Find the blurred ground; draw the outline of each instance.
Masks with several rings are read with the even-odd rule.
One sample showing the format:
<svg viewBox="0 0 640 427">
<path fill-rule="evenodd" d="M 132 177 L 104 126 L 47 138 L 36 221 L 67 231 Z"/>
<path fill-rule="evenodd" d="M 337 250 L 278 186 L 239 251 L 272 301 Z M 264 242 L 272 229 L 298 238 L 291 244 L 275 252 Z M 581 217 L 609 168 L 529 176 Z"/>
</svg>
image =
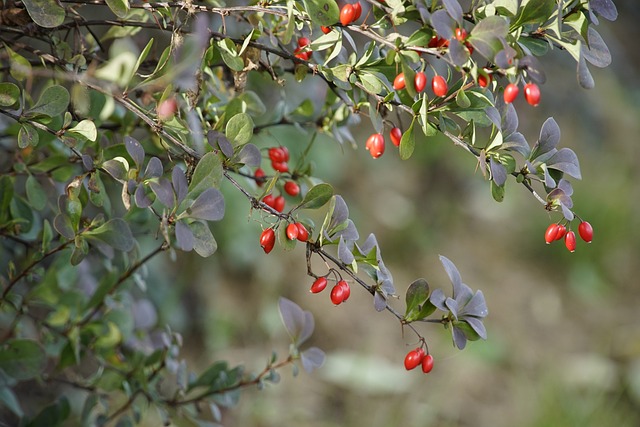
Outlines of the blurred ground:
<svg viewBox="0 0 640 427">
<path fill-rule="evenodd" d="M 426 277 L 431 285 L 450 292 L 450 285 L 438 261 L 438 253 L 453 259 L 467 284 L 484 292 L 491 313 L 485 322 L 490 336 L 486 342 L 474 342 L 462 353 L 452 347 L 448 333 L 434 326 L 423 326 L 437 363 L 431 375 L 404 371 L 402 360 L 413 343 L 402 337 L 399 325 L 388 313 L 375 313 L 368 295 L 356 289 L 346 305 L 335 308 L 326 294 L 310 295 L 302 246 L 289 254 L 276 250 L 266 257 L 257 245 L 258 223 L 247 230 L 246 201 L 229 195 L 227 216 L 215 232 L 220 251 L 210 259 L 179 258 L 176 263 L 157 262 L 153 269 L 159 280 L 154 298 L 163 305 L 162 317 L 185 335 L 185 353 L 196 367 L 222 358 L 260 371 L 273 349 L 286 356 L 288 340 L 277 313 L 277 297 L 284 294 L 315 315 L 317 326 L 311 341 L 329 354 L 326 366 L 312 375 L 303 372 L 296 378 L 285 368 L 280 385 L 244 392 L 239 406 L 223 414 L 226 426 L 418 426 L 461 427 L 640 426 L 640 324 L 638 320 L 640 260 L 640 174 L 636 163 L 640 158 L 640 103 L 638 33 L 639 6 L 633 0 L 616 2 L 621 16 L 616 23 L 603 22 L 598 28 L 613 53 L 613 65 L 602 70 L 591 67 L 597 87 L 589 92 L 580 88 L 575 77 L 575 61 L 553 53 L 545 63 L 548 82 L 542 88 L 542 104 L 534 109 L 520 99 L 517 103 L 521 130 L 532 145 L 545 118 L 553 116 L 562 129 L 561 145 L 573 148 L 580 158 L 583 181 L 573 180 L 575 211 L 592 223 L 596 234 L 591 246 L 579 241 L 576 253 L 570 254 L 562 244 L 544 245 L 543 234 L 551 218 L 524 188 L 510 182 L 504 203 L 493 202 L 487 183 L 474 170 L 474 160 L 445 140 L 421 141 L 412 160 L 402 163 L 392 149 L 375 162 L 364 150 L 321 143 L 314 148 L 318 176 L 332 183 L 347 202 L 362 238 L 375 231 L 400 294 L 416 277 Z M 296 153 L 296 132 L 275 134 Z M 367 119 L 356 134 L 362 142 L 371 132 Z"/>
</svg>

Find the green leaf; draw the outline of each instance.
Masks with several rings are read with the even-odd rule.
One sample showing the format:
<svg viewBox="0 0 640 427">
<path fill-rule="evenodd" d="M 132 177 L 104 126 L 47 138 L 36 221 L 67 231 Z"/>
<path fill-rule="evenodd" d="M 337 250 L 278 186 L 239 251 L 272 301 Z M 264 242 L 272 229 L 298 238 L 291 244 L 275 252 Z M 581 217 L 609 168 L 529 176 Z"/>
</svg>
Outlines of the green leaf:
<svg viewBox="0 0 640 427">
<path fill-rule="evenodd" d="M 39 135 L 35 127 L 27 123 L 22 123 L 18 135 L 18 145 L 21 149 L 30 146 L 34 147 L 38 145 L 39 141 Z"/>
<path fill-rule="evenodd" d="M 277 237 L 279 245 L 284 251 L 289 251 L 294 249 L 297 242 L 297 238 L 292 240 L 288 238 L 286 232 L 287 224 L 283 222 L 281 226 L 277 229 Z"/>
<path fill-rule="evenodd" d="M 129 0 L 105 0 L 108 6 L 114 14 L 120 18 L 125 18 L 129 11 Z"/>
<path fill-rule="evenodd" d="M 149 53 L 152 47 L 154 42 L 154 38 L 151 38 L 139 56 L 133 68 L 132 74 L 133 73 L 137 72 L 137 71 L 144 60 L 145 60 Z"/>
<path fill-rule="evenodd" d="M 22 418 L 24 414 L 15 394 L 13 392 L 9 387 L 2 387 L 0 390 L 0 403 L 4 406 L 11 410 L 17 417 Z"/>
<path fill-rule="evenodd" d="M 254 123 L 251 117 L 245 113 L 240 113 L 233 116 L 227 123 L 225 133 L 227 138 L 236 146 L 242 145 L 248 143 L 253 136 Z"/>
<path fill-rule="evenodd" d="M 382 92 L 383 85 L 381 80 L 373 74 L 364 71 L 358 73 L 358 77 L 367 92 L 374 94 L 378 94 Z"/>
<path fill-rule="evenodd" d="M 67 109 L 70 99 L 70 94 L 65 87 L 58 85 L 54 85 L 46 88 L 42 93 L 36 105 L 26 112 L 30 114 L 39 114 L 51 117 L 61 116 Z"/>
<path fill-rule="evenodd" d="M 88 231 L 82 234 L 89 240 L 97 240 L 110 246 L 117 250 L 127 252 L 133 249 L 135 241 L 127 222 L 119 218 L 110 220 L 93 230 Z"/>
<path fill-rule="evenodd" d="M 456 103 L 459 107 L 464 108 L 468 108 L 471 106 L 471 102 L 469 98 L 466 94 L 464 90 L 459 90 L 456 95 Z"/>
<path fill-rule="evenodd" d="M 30 423 L 26 424 L 26 427 L 55 427 L 62 426 L 64 422 L 70 415 L 70 405 L 66 397 L 62 396 L 59 400 L 43 409 Z"/>
<path fill-rule="evenodd" d="M 474 48 L 483 56 L 492 62 L 496 53 L 502 49 L 502 45 L 501 40 L 506 38 L 509 28 L 508 22 L 505 18 L 498 16 L 489 16 L 478 23 L 473 29 L 470 34 L 469 41 Z"/>
<path fill-rule="evenodd" d="M 43 210 L 46 205 L 47 201 L 47 195 L 41 185 L 38 181 L 33 175 L 29 175 L 25 183 L 25 187 L 27 198 L 31 206 L 35 209 L 39 211 Z"/>
<path fill-rule="evenodd" d="M 6 44 L 4 48 L 9 55 L 10 63 L 10 75 L 20 82 L 31 76 L 32 72 L 31 73 L 32 68 L 29 61 L 9 48 Z"/>
<path fill-rule="evenodd" d="M 406 46 L 415 46 L 422 47 L 427 46 L 433 35 L 433 32 L 427 30 L 423 28 L 414 32 L 405 43 Z"/>
<path fill-rule="evenodd" d="M 187 391 L 188 392 L 198 387 L 213 387 L 224 374 L 225 377 L 229 368 L 227 362 L 223 361 L 218 361 L 213 364 L 206 370 L 194 381 L 188 384 Z"/>
<path fill-rule="evenodd" d="M 19 100 L 20 96 L 20 90 L 17 85 L 9 82 L 2 82 L 0 85 L 0 106 L 4 107 L 8 107 L 12 106 Z"/>
<path fill-rule="evenodd" d="M 196 253 L 202 257 L 208 257 L 212 255 L 216 252 L 218 246 L 216 241 L 207 224 L 200 221 L 196 221 L 188 225 L 194 236 L 194 249 Z"/>
<path fill-rule="evenodd" d="M 5 342 L 0 348 L 0 368 L 10 376 L 19 381 L 31 379 L 39 376 L 45 367 L 46 363 L 46 357 L 43 350 L 36 341 L 24 339 L 15 339 Z"/>
<path fill-rule="evenodd" d="M 226 65 L 230 67 L 234 71 L 242 71 L 244 68 L 244 60 L 240 57 L 238 55 L 235 44 L 232 40 L 228 39 L 221 39 L 217 44 L 220 49 L 221 56 Z"/>
<path fill-rule="evenodd" d="M 408 323 L 418 319 L 417 315 L 420 310 L 420 306 L 426 302 L 429 296 L 429 286 L 426 280 L 422 278 L 420 278 L 411 283 L 406 293 L 405 300 L 406 298 L 406 309 L 404 318 Z"/>
<path fill-rule="evenodd" d="M 81 135 L 90 141 L 95 142 L 97 138 L 97 129 L 95 125 L 91 120 L 86 119 L 81 121 L 75 126 L 67 130 Z"/>
<path fill-rule="evenodd" d="M 491 183 L 491 187 L 492 197 L 498 202 L 502 202 L 504 199 L 505 191 L 505 187 L 503 186 L 498 186 L 492 179 Z"/>
<path fill-rule="evenodd" d="M 403 134 L 401 140 L 399 149 L 400 153 L 400 157 L 402 160 L 406 160 L 410 158 L 415 148 L 415 136 L 414 131 L 415 115 L 410 126 Z"/>
<path fill-rule="evenodd" d="M 512 28 L 526 24 L 545 23 L 551 16 L 557 6 L 556 0 L 530 0 L 520 9 L 520 13 L 515 21 L 512 25 Z"/>
<path fill-rule="evenodd" d="M 222 162 L 219 156 L 213 152 L 209 152 L 204 155 L 197 164 L 188 188 L 188 197 L 193 200 L 194 200 L 204 191 L 209 188 L 218 188 L 223 174 Z"/>
<path fill-rule="evenodd" d="M 322 26 L 332 26 L 338 22 L 340 15 L 340 11 L 335 0 L 303 0 L 305 8 L 313 23 Z"/>
<path fill-rule="evenodd" d="M 298 207 L 298 209 L 317 209 L 325 205 L 332 197 L 334 192 L 332 186 L 326 183 L 322 183 L 317 185 L 316 185 L 309 190 Z"/>
<path fill-rule="evenodd" d="M 0 224 L 3 224 L 9 217 L 9 207 L 14 195 L 14 179 L 7 175 L 2 175 L 0 178 Z"/>
<path fill-rule="evenodd" d="M 23 2 L 30 16 L 37 25 L 46 28 L 53 28 L 61 25 L 64 21 L 66 13 L 64 8 L 59 3 L 54 0 L 24 0 Z"/>
</svg>

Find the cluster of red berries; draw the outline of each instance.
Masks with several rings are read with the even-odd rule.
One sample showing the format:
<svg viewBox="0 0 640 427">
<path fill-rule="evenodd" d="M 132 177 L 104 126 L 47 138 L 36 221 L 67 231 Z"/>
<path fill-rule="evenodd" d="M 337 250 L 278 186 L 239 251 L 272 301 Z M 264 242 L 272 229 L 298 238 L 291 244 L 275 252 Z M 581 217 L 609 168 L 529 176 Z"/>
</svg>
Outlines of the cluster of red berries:
<svg viewBox="0 0 640 427">
<path fill-rule="evenodd" d="M 373 133 L 367 140 L 365 146 L 366 150 L 368 150 L 374 159 L 378 158 L 384 153 L 385 149 L 385 143 L 384 136 L 379 133 Z M 403 134 L 400 128 L 394 126 L 390 131 L 389 135 L 392 142 L 394 146 L 399 147 L 401 142 L 402 136 Z"/>
<path fill-rule="evenodd" d="M 308 61 L 311 57 L 313 51 L 308 47 L 311 43 L 308 37 L 304 37 L 299 38 L 297 43 L 298 45 L 294 51 L 294 55 L 296 58 Z"/>
<path fill-rule="evenodd" d="M 343 6 L 340 12 L 340 23 L 345 26 L 359 19 L 362 12 L 362 8 L 359 2 L 356 2 L 352 4 L 347 3 Z"/>
<path fill-rule="evenodd" d="M 405 357 L 404 361 L 404 365 L 407 370 L 412 370 L 421 364 L 423 373 L 429 373 L 433 369 L 434 361 L 432 354 L 426 354 L 423 348 L 420 347 L 413 350 L 409 351 Z"/>
<path fill-rule="evenodd" d="M 339 280 L 336 284 L 332 289 L 330 295 L 331 300 L 334 305 L 338 305 L 344 302 L 349 298 L 350 294 L 350 287 L 348 283 L 344 280 Z M 318 277 L 314 282 L 310 288 L 310 292 L 315 293 L 319 293 L 323 291 L 327 286 L 328 282 L 326 277 Z"/>
<path fill-rule="evenodd" d="M 534 83 L 527 83 L 524 87 L 524 95 L 526 100 L 529 104 L 533 106 L 537 106 L 540 102 L 541 95 L 539 87 Z M 503 95 L 504 101 L 506 103 L 512 103 L 517 97 L 519 93 L 519 88 L 517 84 L 513 83 L 509 83 L 505 88 Z"/>
<path fill-rule="evenodd" d="M 448 91 L 448 86 L 446 81 L 441 75 L 435 75 L 432 81 L 431 87 L 435 95 L 439 97 L 444 97 Z M 424 72 L 420 71 L 415 74 L 414 79 L 414 89 L 419 93 L 423 91 L 426 87 L 429 80 Z M 404 89 L 406 86 L 405 75 L 401 71 L 395 78 L 393 84 L 393 88 L 398 91 Z"/>
<path fill-rule="evenodd" d="M 464 44 L 468 50 L 471 55 L 474 51 L 474 47 L 467 41 L 468 36 L 468 32 L 463 28 L 460 27 L 455 29 L 455 37 L 459 42 Z M 432 48 L 449 48 L 449 40 L 435 35 L 430 40 L 427 47 Z"/>
<path fill-rule="evenodd" d="M 566 248 L 571 252 L 574 252 L 576 247 L 576 237 L 574 232 L 567 229 L 565 225 L 558 223 L 551 223 L 548 227 L 545 233 L 545 241 L 548 245 L 554 241 L 564 239 Z M 578 228 L 578 233 L 583 240 L 587 243 L 591 243 L 593 236 L 593 229 L 590 223 L 582 220 Z"/>
<path fill-rule="evenodd" d="M 283 173 L 289 171 L 287 162 L 289 161 L 289 152 L 286 146 L 280 146 L 278 147 L 273 147 L 268 149 L 268 155 L 271 161 L 271 165 L 273 169 L 279 172 Z"/>
</svg>

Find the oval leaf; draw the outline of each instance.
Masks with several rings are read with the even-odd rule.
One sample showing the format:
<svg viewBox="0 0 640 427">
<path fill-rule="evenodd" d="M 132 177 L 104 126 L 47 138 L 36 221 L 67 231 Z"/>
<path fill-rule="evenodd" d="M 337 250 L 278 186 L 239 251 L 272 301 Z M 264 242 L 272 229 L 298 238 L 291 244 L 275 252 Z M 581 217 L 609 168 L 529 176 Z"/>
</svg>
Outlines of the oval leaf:
<svg viewBox="0 0 640 427">
<path fill-rule="evenodd" d="M 217 188 L 209 188 L 200 194 L 188 210 L 188 214 L 190 217 L 200 219 L 212 221 L 217 221 L 223 218 L 225 210 L 225 202 L 222 194 Z"/>
<path fill-rule="evenodd" d="M 333 190 L 332 186 L 326 183 L 322 183 L 313 187 L 308 191 L 303 200 L 297 207 L 303 209 L 317 209 L 323 206 L 330 200 L 333 195 Z"/>
<path fill-rule="evenodd" d="M 17 380 L 27 380 L 37 377 L 45 367 L 46 361 L 46 357 L 44 351 L 35 341 L 24 339 L 16 339 L 4 343 L 0 348 L 0 368 L 7 374 Z"/>
<path fill-rule="evenodd" d="M 55 0 L 24 0 L 23 2 L 30 16 L 37 25 L 46 28 L 53 28 L 61 25 L 64 21 L 66 12 L 64 8 L 58 4 Z"/>
<path fill-rule="evenodd" d="M 17 85 L 9 82 L 2 82 L 0 85 L 0 106 L 5 107 L 9 107 L 15 104 L 18 100 L 20 96 L 20 90 Z"/>
<path fill-rule="evenodd" d="M 39 114 L 51 117 L 61 116 L 67 109 L 70 99 L 70 95 L 66 88 L 59 85 L 53 85 L 44 90 L 35 106 L 28 110 L 28 113 L 33 114 Z"/>
<path fill-rule="evenodd" d="M 234 146 L 242 145 L 248 143 L 251 139 L 253 135 L 254 124 L 253 121 L 249 115 L 245 113 L 239 113 L 232 117 L 227 123 L 225 131 L 227 138 L 232 142 Z"/>
<path fill-rule="evenodd" d="M 120 218 L 116 218 L 108 221 L 99 227 L 83 234 L 89 240 L 95 239 L 112 247 L 117 250 L 127 252 L 133 249 L 135 241 L 127 222 Z"/>
</svg>

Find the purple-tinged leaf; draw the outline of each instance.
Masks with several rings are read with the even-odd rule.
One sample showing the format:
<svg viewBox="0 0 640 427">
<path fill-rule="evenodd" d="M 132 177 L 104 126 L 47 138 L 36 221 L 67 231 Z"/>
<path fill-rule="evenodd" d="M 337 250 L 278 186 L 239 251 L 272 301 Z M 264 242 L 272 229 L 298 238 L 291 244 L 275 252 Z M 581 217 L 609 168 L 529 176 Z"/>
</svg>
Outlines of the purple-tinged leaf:
<svg viewBox="0 0 640 427">
<path fill-rule="evenodd" d="M 610 21 L 615 21 L 618 16 L 618 12 L 616 6 L 612 0 L 591 0 L 589 4 L 592 11 L 596 13 L 606 19 Z"/>
<path fill-rule="evenodd" d="M 359 239 L 359 235 L 357 230 L 353 221 L 349 219 L 347 222 L 347 227 L 344 229 L 336 233 L 334 237 L 341 237 L 348 241 L 355 241 Z"/>
<path fill-rule="evenodd" d="M 380 247 L 378 245 L 377 239 L 373 233 L 371 233 L 362 245 L 355 245 L 357 246 L 359 251 L 364 255 L 366 255 L 371 252 L 372 249 Z"/>
<path fill-rule="evenodd" d="M 226 136 L 221 132 L 213 130 L 209 130 L 207 134 L 207 140 L 210 146 L 215 149 L 220 149 L 224 155 L 228 158 L 232 157 L 234 153 L 233 146 Z"/>
<path fill-rule="evenodd" d="M 253 144 L 249 143 L 243 146 L 237 156 L 237 161 L 250 167 L 258 167 L 261 162 L 261 154 L 259 149 Z"/>
<path fill-rule="evenodd" d="M 530 155 L 531 150 L 528 143 L 523 135 L 519 132 L 515 132 L 503 139 L 502 147 L 504 150 L 517 152 L 526 158 Z"/>
<path fill-rule="evenodd" d="M 462 24 L 463 20 L 463 12 L 462 8 L 457 0 L 443 0 L 443 4 L 446 10 L 451 17 L 460 25 Z"/>
<path fill-rule="evenodd" d="M 313 318 L 310 312 L 302 310 L 295 302 L 283 297 L 279 297 L 279 311 L 284 325 L 294 345 L 298 346 L 311 336 L 314 329 L 314 323 Z"/>
<path fill-rule="evenodd" d="M 504 165 L 499 162 L 495 161 L 493 157 L 490 157 L 490 166 L 491 174 L 492 178 L 496 185 L 500 186 L 504 186 L 507 178 L 507 171 Z"/>
<path fill-rule="evenodd" d="M 338 248 L 338 257 L 343 263 L 350 266 L 355 259 L 353 254 L 349 248 L 348 248 L 346 243 L 343 237 L 341 236 L 339 241 Z"/>
<path fill-rule="evenodd" d="M 565 195 L 570 196 L 573 194 L 573 189 L 571 184 L 568 180 L 564 179 L 561 179 L 558 184 L 557 188 L 562 191 Z"/>
<path fill-rule="evenodd" d="M 538 59 L 534 56 L 530 55 L 527 55 L 520 59 L 518 67 L 527 71 L 527 75 L 530 79 L 539 84 L 544 84 L 546 81 L 546 75 L 542 69 L 542 65 Z"/>
<path fill-rule="evenodd" d="M 393 285 L 393 278 L 391 273 L 389 269 L 385 265 L 381 257 L 378 257 L 378 264 L 379 270 L 377 274 L 377 278 L 381 288 L 387 295 L 393 294 L 395 293 L 395 289 Z"/>
<path fill-rule="evenodd" d="M 581 56 L 585 58 L 590 63 L 597 67 L 602 68 L 606 67 L 611 64 L 612 61 L 610 52 L 606 44 L 598 32 L 593 27 L 589 27 L 588 32 L 588 47 L 586 44 L 582 44 L 581 49 Z"/>
<path fill-rule="evenodd" d="M 584 55 L 580 55 L 580 58 L 577 64 L 577 75 L 578 81 L 581 87 L 585 89 L 591 89 L 595 87 L 595 82 L 591 74 L 586 62 Z"/>
<path fill-rule="evenodd" d="M 310 373 L 315 369 L 320 368 L 324 363 L 326 357 L 324 351 L 323 351 L 317 347 L 311 347 L 300 353 L 301 362 L 304 370 Z"/>
<path fill-rule="evenodd" d="M 570 208 L 563 203 L 561 205 L 561 210 L 562 208 L 563 215 L 568 221 L 572 221 L 574 219 L 574 215 Z"/>
<path fill-rule="evenodd" d="M 195 240 L 194 241 L 194 249 L 196 253 L 202 257 L 208 257 L 215 253 L 217 249 L 217 243 L 208 226 L 205 222 L 199 221 L 195 221 L 190 224 L 190 228 Z"/>
<path fill-rule="evenodd" d="M 445 305 L 448 311 L 450 311 L 453 316 L 457 321 L 458 318 L 458 311 L 459 305 L 458 303 L 455 299 L 447 297 L 445 301 Z"/>
<path fill-rule="evenodd" d="M 186 196 L 188 191 L 188 183 L 184 172 L 179 166 L 175 166 L 172 171 L 172 185 L 177 198 L 177 205 L 180 205 Z"/>
<path fill-rule="evenodd" d="M 129 136 L 125 136 L 124 139 L 125 146 L 127 151 L 133 160 L 136 165 L 137 169 L 140 170 L 144 162 L 145 152 L 141 144 L 135 139 Z"/>
<path fill-rule="evenodd" d="M 177 221 L 175 225 L 176 246 L 181 250 L 187 252 L 193 250 L 195 243 L 194 236 L 189 226 L 186 222 L 182 221 Z"/>
<path fill-rule="evenodd" d="M 484 110 L 487 117 L 493 124 L 498 130 L 501 130 L 502 125 L 501 121 L 501 117 L 499 112 L 496 107 L 492 106 L 489 106 Z"/>
<path fill-rule="evenodd" d="M 73 239 L 75 236 L 75 231 L 71 220 L 69 216 L 61 213 L 55 216 L 53 223 L 54 229 L 62 236 L 68 239 Z"/>
<path fill-rule="evenodd" d="M 505 104 L 500 96 L 499 100 L 504 106 L 503 115 L 504 113 L 502 125 L 503 135 L 507 137 L 517 131 L 519 122 L 516 110 L 512 103 Z"/>
<path fill-rule="evenodd" d="M 174 205 L 174 193 L 171 182 L 168 179 L 160 177 L 157 181 L 150 181 L 149 184 L 152 190 L 160 202 L 168 208 L 172 208 Z"/>
<path fill-rule="evenodd" d="M 445 304 L 446 298 L 446 297 L 444 293 L 441 289 L 435 289 L 431 294 L 429 298 L 429 301 L 435 306 L 442 311 L 448 311 L 448 310 Z"/>
<path fill-rule="evenodd" d="M 148 208 L 154 202 L 146 193 L 144 184 L 141 183 L 136 187 L 135 192 L 135 201 L 136 205 L 140 208 Z"/>
<path fill-rule="evenodd" d="M 548 188 L 552 188 L 556 187 L 556 182 L 550 174 L 547 168 L 546 167 L 542 170 L 544 170 L 544 185 Z"/>
<path fill-rule="evenodd" d="M 335 195 L 334 198 L 335 200 L 335 204 L 328 229 L 330 230 L 343 223 L 348 220 L 349 212 L 347 205 L 341 195 Z"/>
<path fill-rule="evenodd" d="M 487 333 L 486 328 L 482 321 L 482 320 L 479 319 L 474 317 L 466 317 L 462 320 L 464 321 L 469 324 L 469 325 L 477 335 L 481 338 L 485 340 L 487 339 Z"/>
<path fill-rule="evenodd" d="M 473 316 L 481 318 L 488 316 L 488 310 L 484 296 L 482 292 L 479 289 L 467 303 L 460 312 L 460 316 Z"/>
<path fill-rule="evenodd" d="M 81 156 L 83 166 L 86 172 L 87 171 L 91 171 L 94 169 L 94 165 L 93 158 L 90 156 L 85 154 Z"/>
<path fill-rule="evenodd" d="M 579 162 L 576 154 L 570 148 L 562 148 L 555 153 L 546 163 L 548 168 L 559 170 L 577 179 L 581 179 L 581 176 Z"/>
<path fill-rule="evenodd" d="M 454 289 L 454 298 L 455 296 L 455 292 L 456 288 L 462 284 L 461 277 L 459 272 L 455 265 L 449 259 L 444 256 L 440 255 L 439 258 L 443 266 L 453 285 Z"/>
<path fill-rule="evenodd" d="M 455 38 L 453 38 L 450 40 L 448 52 L 450 60 L 457 66 L 461 66 L 466 63 L 469 57 L 469 52 L 466 47 Z"/>
<path fill-rule="evenodd" d="M 158 317 L 157 311 L 152 302 L 147 299 L 140 299 L 142 300 L 135 301 L 132 307 L 132 311 L 135 329 L 148 331 L 157 324 Z"/>
<path fill-rule="evenodd" d="M 162 163 L 160 159 L 154 156 L 150 158 L 145 170 L 144 175 L 145 178 L 157 178 L 161 176 L 164 172 Z"/>
<path fill-rule="evenodd" d="M 225 202 L 222 194 L 217 188 L 209 188 L 200 194 L 188 210 L 189 217 L 211 221 L 218 221 L 223 218 L 225 210 Z"/>
<path fill-rule="evenodd" d="M 433 27 L 439 37 L 446 39 L 452 39 L 454 36 L 454 30 L 455 23 L 446 10 L 440 9 L 431 14 L 430 20 Z"/>
<path fill-rule="evenodd" d="M 455 325 L 452 329 L 453 340 L 454 344 L 458 349 L 462 350 L 466 347 L 467 339 L 462 329 L 456 326 Z"/>
<path fill-rule="evenodd" d="M 89 240 L 97 240 L 119 251 L 127 252 L 133 249 L 135 242 L 128 223 L 119 217 L 108 221 L 96 228 L 92 230 L 84 232 L 83 235 Z"/>
<path fill-rule="evenodd" d="M 555 149 L 560 140 L 561 133 L 559 127 L 554 119 L 550 117 L 543 123 L 538 140 L 534 146 L 531 155 L 531 159 L 538 159 L 538 161 L 545 162 L 540 157 L 544 154 L 548 153 Z"/>
<path fill-rule="evenodd" d="M 458 287 L 454 287 L 453 295 L 454 299 L 458 302 L 459 307 L 463 307 L 470 302 L 474 295 L 473 291 L 469 286 L 462 282 Z"/>
<path fill-rule="evenodd" d="M 120 182 L 124 183 L 128 178 L 129 165 L 127 160 L 122 157 L 116 157 L 103 162 L 102 167 L 107 173 Z"/>
<path fill-rule="evenodd" d="M 387 303 L 386 299 L 380 292 L 376 292 L 374 295 L 374 307 L 376 311 L 380 312 L 386 309 Z"/>
</svg>

